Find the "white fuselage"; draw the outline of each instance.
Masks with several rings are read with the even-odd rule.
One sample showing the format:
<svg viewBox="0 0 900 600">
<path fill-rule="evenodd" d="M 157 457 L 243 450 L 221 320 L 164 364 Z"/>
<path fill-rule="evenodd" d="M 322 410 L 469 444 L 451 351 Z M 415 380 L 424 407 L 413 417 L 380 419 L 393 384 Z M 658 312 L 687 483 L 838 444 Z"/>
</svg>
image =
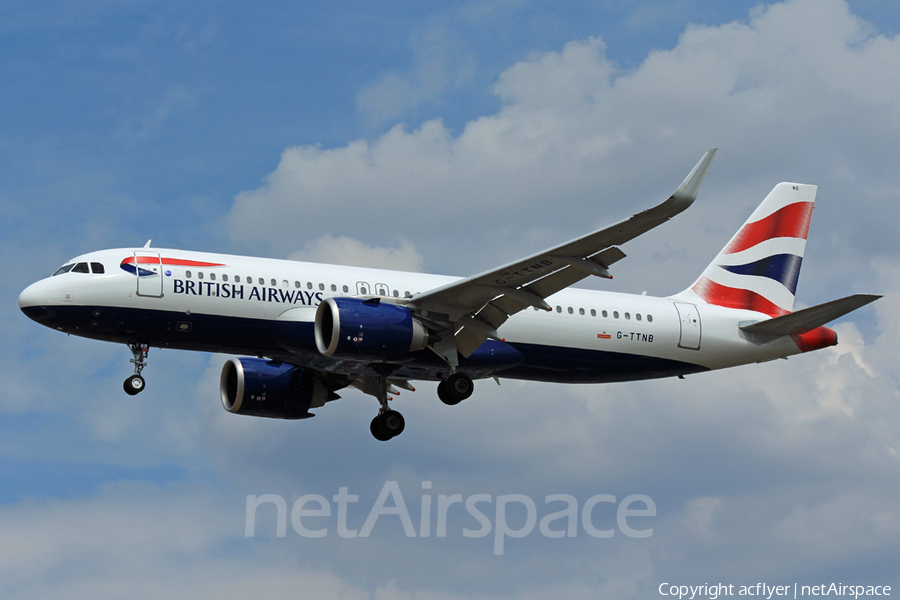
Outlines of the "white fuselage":
<svg viewBox="0 0 900 600">
<path fill-rule="evenodd" d="M 361 367 L 339 360 L 329 360 L 317 353 L 311 336 L 316 307 L 327 297 L 377 296 L 400 305 L 417 294 L 458 280 L 448 276 L 154 248 L 129 248 L 94 252 L 73 259 L 70 264 L 102 264 L 104 273 L 70 271 L 40 280 L 21 293 L 20 305 L 29 316 L 46 325 L 75 335 L 125 343 L 142 342 L 154 346 L 266 356 L 334 372 L 358 373 Z M 740 330 L 738 326 L 769 318 L 763 313 L 665 298 L 568 288 L 546 298 L 552 312 L 528 308 L 514 315 L 497 330 L 501 338 L 524 355 L 524 362 L 513 368 L 476 371 L 474 377 L 495 376 L 556 381 L 602 382 L 668 376 L 769 360 L 801 352 L 789 336 L 758 340 Z M 440 379 L 445 367 L 430 350 L 423 350 L 420 360 L 407 361 L 400 369 L 400 376 L 412 379 Z M 283 342 L 284 336 L 311 337 Z"/>
</svg>

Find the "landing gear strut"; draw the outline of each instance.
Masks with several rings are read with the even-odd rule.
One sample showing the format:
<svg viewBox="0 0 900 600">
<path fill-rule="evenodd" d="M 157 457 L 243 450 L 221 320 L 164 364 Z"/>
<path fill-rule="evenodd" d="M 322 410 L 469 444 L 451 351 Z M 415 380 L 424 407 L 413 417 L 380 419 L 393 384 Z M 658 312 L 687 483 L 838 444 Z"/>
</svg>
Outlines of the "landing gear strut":
<svg viewBox="0 0 900 600">
<path fill-rule="evenodd" d="M 474 389 L 474 385 L 472 380 L 467 374 L 456 372 L 438 384 L 438 395 L 441 401 L 448 405 L 455 405 L 464 400 L 470 397 Z"/>
<path fill-rule="evenodd" d="M 145 381 L 141 374 L 142 369 L 147 366 L 146 358 L 149 352 L 149 344 L 139 343 L 132 343 L 127 345 L 133 354 L 133 358 L 130 362 L 135 365 L 135 373 L 124 381 L 123 387 L 125 392 L 130 395 L 136 395 L 144 389 L 145 385 Z"/>
<path fill-rule="evenodd" d="M 366 383 L 364 391 L 373 395 L 377 398 L 381 406 L 378 415 L 371 421 L 370 430 L 373 436 L 380 441 L 387 441 L 400 434 L 405 429 L 405 421 L 402 415 L 397 411 L 390 409 L 388 405 L 388 383 L 386 377 L 376 376 Z"/>
</svg>

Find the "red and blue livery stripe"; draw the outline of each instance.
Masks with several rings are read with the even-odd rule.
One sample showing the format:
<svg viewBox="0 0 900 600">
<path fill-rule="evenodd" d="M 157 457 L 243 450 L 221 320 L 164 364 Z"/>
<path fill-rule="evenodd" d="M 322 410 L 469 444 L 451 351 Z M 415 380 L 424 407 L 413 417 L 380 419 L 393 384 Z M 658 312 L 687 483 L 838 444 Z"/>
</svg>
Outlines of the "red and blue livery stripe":
<svg viewBox="0 0 900 600">
<path fill-rule="evenodd" d="M 777 186 L 707 268 L 691 289 L 707 303 L 726 307 L 753 310 L 775 317 L 790 312 L 797 287 L 804 249 L 814 205 L 814 187 L 783 183 Z"/>
<path fill-rule="evenodd" d="M 777 281 L 786 287 L 791 293 L 795 294 L 803 257 L 792 254 L 779 254 L 777 255 L 769 256 L 753 262 L 741 265 L 719 265 L 724 269 L 735 274 L 765 277 Z"/>
<path fill-rule="evenodd" d="M 152 276 L 157 274 L 150 270 L 141 268 L 140 265 L 159 265 L 201 268 L 218 267 L 226 266 L 226 264 L 164 257 L 150 256 L 128 256 L 120 264 L 120 268 L 132 274 L 137 273 L 138 276 Z"/>
<path fill-rule="evenodd" d="M 692 289 L 708 303 L 729 308 L 747 309 L 766 314 L 772 317 L 780 316 L 789 313 L 790 311 L 780 307 L 763 296 L 751 290 L 730 287 L 719 284 L 705 277 L 701 277 Z"/>
<path fill-rule="evenodd" d="M 807 239 L 810 221 L 813 209 L 813 202 L 799 202 L 785 206 L 770 215 L 756 222 L 746 223 L 722 252 L 722 254 L 733 254 L 753 247 L 764 241 L 775 238 L 794 238 Z"/>
</svg>

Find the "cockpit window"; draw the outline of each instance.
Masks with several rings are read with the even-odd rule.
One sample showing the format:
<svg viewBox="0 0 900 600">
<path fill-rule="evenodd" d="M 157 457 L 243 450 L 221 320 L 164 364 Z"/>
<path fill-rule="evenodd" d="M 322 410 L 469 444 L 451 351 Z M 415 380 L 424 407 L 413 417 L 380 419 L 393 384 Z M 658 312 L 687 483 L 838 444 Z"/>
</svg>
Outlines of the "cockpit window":
<svg viewBox="0 0 900 600">
<path fill-rule="evenodd" d="M 73 263 L 62 266 L 55 273 L 54 271 L 53 276 L 60 275 L 68 272 L 76 265 Z"/>
<path fill-rule="evenodd" d="M 53 275 L 54 276 L 70 272 L 75 273 L 88 273 L 101 274 L 105 273 L 105 269 L 102 263 L 96 262 L 92 262 L 89 264 L 85 262 L 67 264 L 59 268 Z"/>
</svg>

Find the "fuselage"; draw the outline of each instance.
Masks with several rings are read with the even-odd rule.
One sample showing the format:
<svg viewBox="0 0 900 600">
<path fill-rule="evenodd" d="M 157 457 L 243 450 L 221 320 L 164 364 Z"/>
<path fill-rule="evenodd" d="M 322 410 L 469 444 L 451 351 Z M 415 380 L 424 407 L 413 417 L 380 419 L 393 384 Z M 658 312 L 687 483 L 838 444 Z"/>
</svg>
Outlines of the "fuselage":
<svg viewBox="0 0 900 600">
<path fill-rule="evenodd" d="M 400 305 L 421 293 L 458 280 L 448 276 L 157 248 L 127 248 L 92 252 L 70 260 L 57 273 L 26 288 L 18 299 L 21 309 L 40 324 L 71 334 L 105 341 L 270 358 L 329 373 L 359 375 L 372 368 L 370 363 L 327 357 L 318 351 L 312 329 L 317 306 L 329 297 L 377 297 Z M 740 325 L 768 319 L 770 315 L 748 310 L 722 307 L 682 298 L 664 298 L 569 288 L 545 298 L 552 311 L 528 308 L 510 317 L 498 330 L 504 344 L 520 352 L 522 360 L 504 362 L 477 354 L 460 361 L 459 368 L 474 378 L 493 376 L 546 381 L 596 383 L 673 376 L 785 357 L 802 351 L 789 336 L 760 340 L 739 330 Z M 415 352 L 392 367 L 392 377 L 403 379 L 441 380 L 447 375 L 447 364 L 430 349 Z"/>
</svg>

